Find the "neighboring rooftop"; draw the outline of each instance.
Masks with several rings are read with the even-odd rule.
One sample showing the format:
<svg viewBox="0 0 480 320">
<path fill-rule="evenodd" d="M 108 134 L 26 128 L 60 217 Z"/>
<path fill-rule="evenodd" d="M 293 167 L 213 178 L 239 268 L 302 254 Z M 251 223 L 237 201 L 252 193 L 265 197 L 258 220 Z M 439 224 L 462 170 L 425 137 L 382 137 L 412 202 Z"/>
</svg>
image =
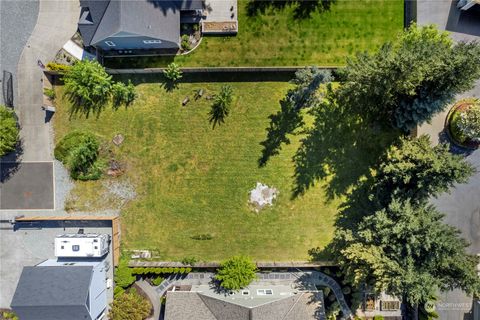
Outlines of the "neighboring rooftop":
<svg viewBox="0 0 480 320">
<path fill-rule="evenodd" d="M 82 9 L 79 21 L 79 30 L 86 46 L 94 45 L 110 37 L 141 36 L 148 37 L 178 44 L 180 35 L 180 11 L 187 10 L 200 10 L 204 7 L 202 0 L 81 0 L 80 2 Z"/>
<path fill-rule="evenodd" d="M 87 303 L 90 283 L 92 275 L 92 266 L 37 266 L 35 267 L 24 267 L 14 296 L 11 305 L 13 309 L 26 311 L 22 315 L 29 319 L 47 319 L 54 320 L 59 319 L 81 320 L 90 319 Z"/>
<path fill-rule="evenodd" d="M 323 301 L 323 294 L 319 291 L 302 291 L 294 290 L 291 286 L 281 285 L 270 286 L 260 285 L 254 285 L 235 293 L 218 293 L 210 285 L 193 285 L 189 291 L 171 291 L 167 292 L 165 320 L 172 320 L 188 319 L 205 320 L 227 319 L 232 320 L 253 320 L 257 319 L 268 320 L 274 320 L 278 319 L 291 320 L 326 319 Z"/>
</svg>

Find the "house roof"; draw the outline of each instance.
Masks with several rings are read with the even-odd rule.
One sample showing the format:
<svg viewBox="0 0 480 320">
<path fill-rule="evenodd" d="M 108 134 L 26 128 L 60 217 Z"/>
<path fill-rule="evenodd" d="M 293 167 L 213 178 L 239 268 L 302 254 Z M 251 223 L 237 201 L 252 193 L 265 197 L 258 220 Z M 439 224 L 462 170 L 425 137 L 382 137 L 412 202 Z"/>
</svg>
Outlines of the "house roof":
<svg viewBox="0 0 480 320">
<path fill-rule="evenodd" d="M 35 267 L 24 267 L 21 275 L 12 301 L 11 306 L 24 320 L 33 319 L 70 319 L 74 320 L 79 319 L 91 319 L 86 307 L 92 273 L 92 266 L 37 266 Z"/>
<path fill-rule="evenodd" d="M 293 320 L 326 319 L 323 301 L 323 296 L 321 292 L 302 292 L 273 301 L 268 300 L 266 303 L 258 305 L 254 307 L 249 307 L 219 299 L 205 295 L 200 292 L 186 291 L 167 292 L 165 320 L 225 320 Z"/>
<path fill-rule="evenodd" d="M 110 37 L 135 36 L 142 36 L 172 42 L 178 44 L 180 35 L 180 12 L 183 10 L 199 10 L 203 8 L 203 2 L 200 0 L 81 0 L 82 9 L 78 26 L 85 45 L 94 45 Z"/>
</svg>

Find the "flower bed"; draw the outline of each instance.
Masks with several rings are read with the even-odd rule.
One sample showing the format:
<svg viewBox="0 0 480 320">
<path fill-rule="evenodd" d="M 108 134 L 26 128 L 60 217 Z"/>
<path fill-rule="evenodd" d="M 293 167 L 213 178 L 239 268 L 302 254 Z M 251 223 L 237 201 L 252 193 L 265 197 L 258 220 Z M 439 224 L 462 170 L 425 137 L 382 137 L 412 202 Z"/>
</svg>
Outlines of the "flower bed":
<svg viewBox="0 0 480 320">
<path fill-rule="evenodd" d="M 451 140 L 456 144 L 462 147 L 470 149 L 477 149 L 480 145 L 480 101 L 477 99 L 466 99 L 458 102 L 451 108 L 446 121 L 447 132 Z"/>
</svg>

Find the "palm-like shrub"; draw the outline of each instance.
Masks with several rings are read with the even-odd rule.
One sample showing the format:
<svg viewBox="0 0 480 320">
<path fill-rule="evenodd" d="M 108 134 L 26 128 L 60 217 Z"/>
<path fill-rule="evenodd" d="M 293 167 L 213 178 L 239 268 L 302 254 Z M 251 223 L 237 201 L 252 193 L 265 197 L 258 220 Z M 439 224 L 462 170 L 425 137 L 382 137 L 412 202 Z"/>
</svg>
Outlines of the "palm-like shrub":
<svg viewBox="0 0 480 320">
<path fill-rule="evenodd" d="M 14 112 L 6 107 L 0 105 L 0 157 L 14 150 L 18 140 L 19 135 L 19 131 L 17 125 L 15 117 Z"/>
<path fill-rule="evenodd" d="M 256 279 L 256 275 L 257 269 L 255 264 L 250 258 L 242 256 L 236 256 L 222 262 L 214 278 L 219 281 L 222 288 L 229 290 L 239 290 L 249 285 L 252 281 Z"/>
<path fill-rule="evenodd" d="M 163 73 L 164 73 L 164 76 L 169 80 L 173 82 L 175 82 L 181 79 L 182 77 L 182 71 L 181 71 L 179 66 L 175 63 L 170 63 L 166 68 Z"/>
<path fill-rule="evenodd" d="M 219 94 L 215 96 L 215 98 L 210 110 L 209 115 L 209 120 L 214 129 L 217 124 L 221 124 L 225 122 L 225 118 L 229 115 L 230 110 L 230 106 L 233 100 L 233 91 L 232 86 L 226 85 L 222 86 Z"/>
</svg>

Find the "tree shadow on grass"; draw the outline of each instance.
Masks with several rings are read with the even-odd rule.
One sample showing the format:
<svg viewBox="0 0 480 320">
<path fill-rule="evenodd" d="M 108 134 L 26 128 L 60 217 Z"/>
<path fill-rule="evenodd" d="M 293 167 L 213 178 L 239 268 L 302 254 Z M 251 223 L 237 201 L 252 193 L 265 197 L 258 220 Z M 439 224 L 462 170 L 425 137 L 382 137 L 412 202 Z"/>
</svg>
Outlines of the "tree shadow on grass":
<svg viewBox="0 0 480 320">
<path fill-rule="evenodd" d="M 398 139 L 400 133 L 389 128 L 384 128 L 365 119 L 355 110 L 339 106 L 334 101 L 331 94 L 327 101 L 311 111 L 314 118 L 314 123 L 306 132 L 306 137 L 301 140 L 301 144 L 293 158 L 295 167 L 294 182 L 292 197 L 295 198 L 304 193 L 319 180 L 325 180 L 329 182 L 326 186 L 327 199 L 331 200 L 336 197 L 347 193 L 358 183 L 359 179 L 370 174 L 370 168 L 377 163 L 379 158 L 385 151 L 388 146 Z"/>
<path fill-rule="evenodd" d="M 282 144 L 290 144 L 290 140 L 287 136 L 288 134 L 292 134 L 295 130 L 303 126 L 304 122 L 300 112 L 293 107 L 293 105 L 284 99 L 280 101 L 281 110 L 276 113 L 269 116 L 270 121 L 270 125 L 267 129 L 267 137 L 264 141 L 260 143 L 263 147 L 261 156 L 258 161 L 259 166 L 261 167 L 265 166 L 269 159 L 273 156 L 278 155 Z"/>
<path fill-rule="evenodd" d="M 330 10 L 331 6 L 336 0 L 250 0 L 247 4 L 247 14 L 252 17 L 261 14 L 265 14 L 268 9 L 281 10 L 288 6 L 294 6 L 294 19 L 305 19 L 310 17 L 312 12 L 321 12 L 325 11 Z"/>
</svg>

